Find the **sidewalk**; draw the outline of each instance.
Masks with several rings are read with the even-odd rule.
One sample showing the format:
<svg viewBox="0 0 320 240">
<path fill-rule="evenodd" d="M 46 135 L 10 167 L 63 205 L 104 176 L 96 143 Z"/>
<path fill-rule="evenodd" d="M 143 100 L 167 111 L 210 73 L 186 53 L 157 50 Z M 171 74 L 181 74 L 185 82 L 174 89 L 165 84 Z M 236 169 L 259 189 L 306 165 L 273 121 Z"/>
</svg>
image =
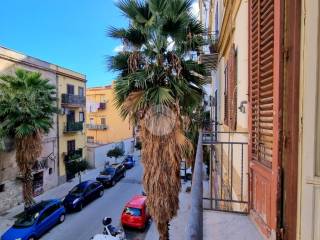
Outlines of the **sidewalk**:
<svg viewBox="0 0 320 240">
<path fill-rule="evenodd" d="M 203 240 L 264 240 L 256 228 L 250 220 L 248 216 L 230 213 L 225 213 L 221 212 L 204 210 L 203 215 Z M 190 217 L 190 211 L 191 193 L 186 193 L 185 190 L 188 185 L 190 185 L 190 180 L 188 183 L 182 185 L 182 190 L 179 197 L 180 201 L 180 208 L 177 215 L 170 223 L 169 240 L 185 240 L 186 236 L 187 224 Z M 146 236 L 145 240 L 158 240 L 159 236 L 156 227 L 153 222 Z M 204 180 L 204 189 L 206 184 Z"/>
<path fill-rule="evenodd" d="M 68 182 L 62 184 L 56 187 L 51 189 L 36 197 L 35 198 L 36 202 L 43 200 L 56 198 L 54 199 L 61 199 L 67 195 L 67 194 L 72 188 L 73 187 L 79 183 L 79 178 L 76 176 L 75 178 Z M 11 227 L 15 220 L 15 216 L 20 213 L 24 210 L 24 208 L 23 204 L 21 204 L 9 210 L 8 210 L 6 214 L 0 216 L 0 236 L 10 227 Z M 82 181 L 93 179 L 94 180 L 103 168 L 103 165 L 99 168 L 86 170 L 86 171 L 82 173 L 81 178 Z M 135 152 L 134 155 L 136 160 L 139 153 L 140 152 Z"/>
<path fill-rule="evenodd" d="M 72 180 L 73 181 L 67 182 L 49 190 L 38 196 L 34 198 L 37 202 L 43 200 L 55 198 L 61 199 L 62 198 L 71 190 L 71 188 L 79 183 L 79 179 L 77 176 Z M 11 227 L 14 222 L 14 218 L 17 214 L 21 213 L 24 209 L 23 203 L 7 211 L 7 214 L 0 216 L 0 236 L 10 227 Z M 91 179 L 95 179 L 101 170 L 102 169 L 92 169 L 85 171 L 81 176 L 82 181 Z"/>
</svg>

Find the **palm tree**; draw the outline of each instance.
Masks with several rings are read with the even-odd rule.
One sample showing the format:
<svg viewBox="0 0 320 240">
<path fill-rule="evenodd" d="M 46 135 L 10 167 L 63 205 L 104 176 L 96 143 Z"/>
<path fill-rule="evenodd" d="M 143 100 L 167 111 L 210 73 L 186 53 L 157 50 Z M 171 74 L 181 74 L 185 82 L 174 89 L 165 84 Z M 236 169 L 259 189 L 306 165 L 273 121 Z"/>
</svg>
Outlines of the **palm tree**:
<svg viewBox="0 0 320 240">
<path fill-rule="evenodd" d="M 108 32 L 111 37 L 122 40 L 125 49 L 109 59 L 108 63 L 110 69 L 120 73 L 115 83 L 115 104 L 124 118 L 129 117 L 133 124 L 138 122 L 141 126 L 142 160 L 144 167 L 143 186 L 147 196 L 147 205 L 150 213 L 157 225 L 161 240 L 168 240 L 168 223 L 177 213 L 179 206 L 179 192 L 181 187 L 179 172 L 181 158 L 190 158 L 193 147 L 191 141 L 185 136 L 193 111 L 198 108 L 202 98 L 202 87 L 204 83 L 204 67 L 193 60 L 193 56 L 204 43 L 203 37 L 204 29 L 198 20 L 191 14 L 192 0 L 121 0 L 117 2 L 118 7 L 129 20 L 130 25 L 126 28 L 119 28 L 111 27 Z"/>
<path fill-rule="evenodd" d="M 26 209 L 34 204 L 33 196 L 32 183 L 33 178 L 32 173 L 32 168 L 37 160 L 40 156 L 42 149 L 42 134 L 49 132 L 53 125 L 53 115 L 58 112 L 55 105 L 56 101 L 56 91 L 54 86 L 49 84 L 49 80 L 42 79 L 40 73 L 17 69 L 14 76 L 8 75 L 0 76 L 0 138 L 9 137 L 15 139 L 16 151 L 16 159 L 19 170 L 22 177 L 23 187 L 23 196 Z"/>
</svg>

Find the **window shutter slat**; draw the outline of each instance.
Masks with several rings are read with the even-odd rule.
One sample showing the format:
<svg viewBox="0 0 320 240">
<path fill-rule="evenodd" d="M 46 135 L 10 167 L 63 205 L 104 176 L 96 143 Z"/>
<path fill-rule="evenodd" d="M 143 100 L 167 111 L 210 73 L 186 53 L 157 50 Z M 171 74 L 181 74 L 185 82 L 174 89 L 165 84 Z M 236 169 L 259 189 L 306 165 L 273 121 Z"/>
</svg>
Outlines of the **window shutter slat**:
<svg viewBox="0 0 320 240">
<path fill-rule="evenodd" d="M 249 85 L 251 92 L 250 99 L 252 106 L 252 117 L 251 122 L 252 130 L 252 158 L 264 164 L 269 167 L 271 167 L 273 147 L 273 130 L 274 93 L 273 87 L 274 75 L 273 69 L 274 45 L 274 0 L 252 0 L 252 4 L 250 6 L 251 24 L 250 28 L 251 42 L 250 65 L 251 76 Z"/>
</svg>

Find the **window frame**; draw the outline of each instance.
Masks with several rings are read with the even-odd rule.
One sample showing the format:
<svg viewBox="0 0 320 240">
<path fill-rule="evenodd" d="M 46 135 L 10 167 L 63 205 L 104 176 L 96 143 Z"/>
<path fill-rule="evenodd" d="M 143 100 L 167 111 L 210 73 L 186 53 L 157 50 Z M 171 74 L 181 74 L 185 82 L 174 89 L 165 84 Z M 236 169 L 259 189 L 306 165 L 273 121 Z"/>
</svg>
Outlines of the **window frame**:
<svg viewBox="0 0 320 240">
<path fill-rule="evenodd" d="M 67 84 L 67 94 L 72 95 L 74 95 L 75 91 L 75 86 L 71 84 Z M 71 92 L 68 90 L 72 89 L 72 91 Z"/>
<path fill-rule="evenodd" d="M 79 122 L 85 122 L 85 116 L 84 112 L 80 111 L 79 114 Z"/>
<path fill-rule="evenodd" d="M 317 65 L 317 93 L 316 112 L 316 148 L 315 146 L 316 155 L 315 153 L 314 173 L 316 177 L 320 177 L 320 115 L 319 117 L 320 111 L 320 95 L 319 97 L 320 91 L 320 42 L 319 44 L 320 38 L 320 24 L 318 23 L 318 37 Z M 320 4 L 319 7 L 320 9 Z"/>
<path fill-rule="evenodd" d="M 80 96 L 84 96 L 84 87 L 79 86 L 78 89 L 78 95 Z M 81 94 L 80 95 L 80 93 L 81 93 Z"/>
</svg>

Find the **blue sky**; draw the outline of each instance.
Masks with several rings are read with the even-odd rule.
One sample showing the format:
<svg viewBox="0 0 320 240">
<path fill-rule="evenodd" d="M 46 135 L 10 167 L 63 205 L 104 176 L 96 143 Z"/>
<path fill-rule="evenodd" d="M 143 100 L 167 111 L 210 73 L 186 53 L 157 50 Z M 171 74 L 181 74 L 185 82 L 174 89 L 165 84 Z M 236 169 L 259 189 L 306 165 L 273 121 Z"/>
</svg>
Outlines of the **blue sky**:
<svg viewBox="0 0 320 240">
<path fill-rule="evenodd" d="M 90 87 L 110 84 L 117 74 L 107 71 L 105 57 L 116 54 L 114 49 L 122 44 L 121 43 L 106 36 L 106 30 L 108 26 L 127 26 L 127 21 L 122 15 L 120 11 L 114 6 L 114 0 L 1 0 L 0 29 L 0 45 L 49 62 L 68 68 L 86 75 L 88 81 L 86 86 Z"/>
</svg>

